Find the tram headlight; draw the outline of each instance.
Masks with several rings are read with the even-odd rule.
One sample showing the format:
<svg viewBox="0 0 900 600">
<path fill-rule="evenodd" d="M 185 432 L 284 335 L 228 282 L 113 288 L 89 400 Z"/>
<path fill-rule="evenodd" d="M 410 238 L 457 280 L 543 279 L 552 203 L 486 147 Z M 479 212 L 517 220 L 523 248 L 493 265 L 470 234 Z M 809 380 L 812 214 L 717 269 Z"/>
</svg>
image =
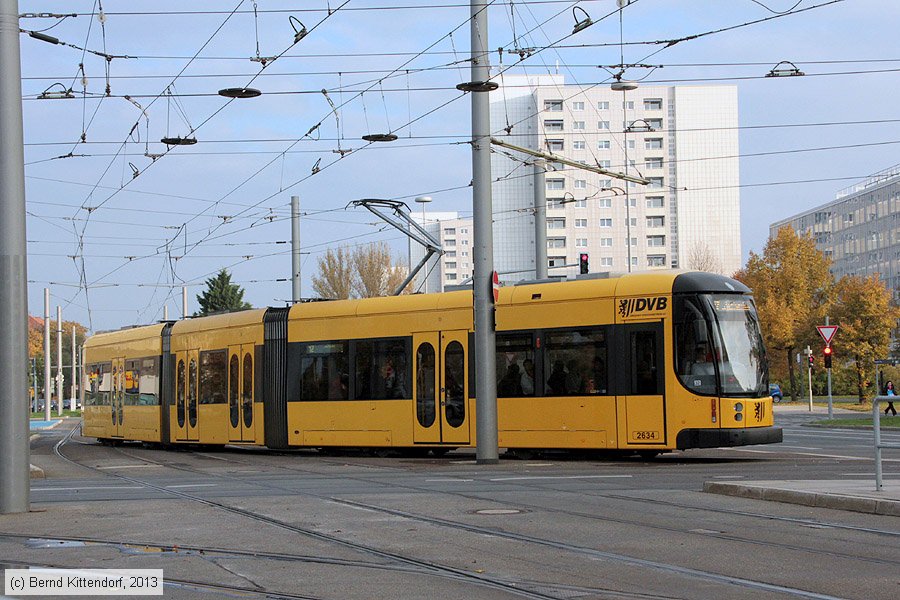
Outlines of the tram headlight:
<svg viewBox="0 0 900 600">
<path fill-rule="evenodd" d="M 743 414 L 741 413 L 737 413 L 735 416 L 735 421 L 737 422 L 741 422 L 743 419 Z"/>
<path fill-rule="evenodd" d="M 734 409 L 736 412 L 740 412 L 743 411 L 743 404 L 740 402 L 739 402 L 734 405 Z"/>
</svg>

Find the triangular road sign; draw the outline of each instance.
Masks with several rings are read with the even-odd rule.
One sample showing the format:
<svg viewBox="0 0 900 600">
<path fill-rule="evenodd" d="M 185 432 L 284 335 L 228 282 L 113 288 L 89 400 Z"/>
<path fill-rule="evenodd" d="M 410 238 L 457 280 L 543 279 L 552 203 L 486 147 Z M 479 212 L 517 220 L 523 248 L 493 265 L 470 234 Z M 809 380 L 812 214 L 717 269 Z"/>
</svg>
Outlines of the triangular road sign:
<svg viewBox="0 0 900 600">
<path fill-rule="evenodd" d="M 833 338 L 839 326 L 828 326 L 818 326 L 816 327 L 819 333 L 824 340 L 826 345 L 830 345 Z"/>
</svg>

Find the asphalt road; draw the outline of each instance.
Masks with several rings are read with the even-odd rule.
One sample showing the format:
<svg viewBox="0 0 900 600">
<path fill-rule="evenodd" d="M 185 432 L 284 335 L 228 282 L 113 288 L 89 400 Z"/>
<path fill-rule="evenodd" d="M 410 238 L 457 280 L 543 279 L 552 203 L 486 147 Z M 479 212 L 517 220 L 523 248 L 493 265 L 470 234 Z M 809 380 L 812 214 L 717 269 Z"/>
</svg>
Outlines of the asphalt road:
<svg viewBox="0 0 900 600">
<path fill-rule="evenodd" d="M 874 479 L 872 432 L 804 427 L 813 416 L 798 407 L 778 407 L 775 416 L 786 432 L 780 445 L 672 453 L 652 460 L 547 456 L 532 460 L 504 460 L 498 465 L 476 465 L 472 452 L 457 452 L 440 459 L 381 458 L 359 455 L 329 456 L 311 452 L 272 453 L 235 449 L 194 452 L 164 451 L 131 446 L 110 449 L 60 430 L 46 433 L 34 441 L 33 462 L 46 469 L 47 479 L 32 481 L 33 514 L 0 517 L 0 564 L 165 568 L 168 598 L 264 596 L 318 598 L 699 598 L 896 598 L 900 590 L 900 519 L 701 493 L 704 480 Z M 900 453 L 885 456 L 885 478 L 900 477 Z M 900 443 L 900 432 L 890 431 L 885 440 Z"/>
</svg>

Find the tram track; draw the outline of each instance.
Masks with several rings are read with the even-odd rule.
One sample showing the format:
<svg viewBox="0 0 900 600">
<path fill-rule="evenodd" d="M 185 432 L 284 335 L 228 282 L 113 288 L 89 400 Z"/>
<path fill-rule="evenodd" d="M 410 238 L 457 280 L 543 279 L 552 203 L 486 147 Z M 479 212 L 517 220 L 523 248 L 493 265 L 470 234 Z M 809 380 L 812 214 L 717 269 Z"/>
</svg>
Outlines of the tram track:
<svg viewBox="0 0 900 600">
<path fill-rule="evenodd" d="M 53 451 L 60 459 L 88 470 L 152 489 L 179 498 L 269 525 L 287 531 L 393 562 L 418 575 L 434 576 L 505 592 L 513 596 L 543 600 L 564 600 L 568 595 L 556 595 L 524 589 L 525 585 L 543 588 L 553 588 L 554 584 L 542 582 L 507 581 L 458 568 L 424 560 L 354 542 L 282 521 L 266 515 L 197 496 L 190 493 L 157 485 L 148 481 L 93 467 L 66 456 L 62 451 L 62 447 L 71 440 L 78 428 L 74 428 L 54 445 Z M 660 597 L 653 595 L 633 594 L 622 590 L 589 588 L 592 593 L 610 594 L 630 598 L 654 600 Z M 186 467 L 180 467 L 135 456 L 114 447 L 114 449 L 130 458 L 178 470 L 209 476 L 209 473 Z M 220 475 L 212 475 L 239 481 L 241 479 Z M 283 489 L 295 495 L 299 492 Z"/>
<path fill-rule="evenodd" d="M 134 455 L 116 447 L 115 450 L 131 459 L 148 462 L 176 470 L 211 477 L 222 478 L 261 488 L 290 494 L 306 496 L 431 524 L 437 526 L 551 548 L 595 560 L 600 559 L 717 583 L 762 591 L 786 594 L 796 597 L 820 600 L 833 599 L 834 597 L 805 590 L 711 572 L 668 563 L 638 558 L 533 536 L 508 532 L 500 529 L 474 525 L 328 496 L 308 493 L 270 483 L 255 482 L 225 474 L 215 474 L 183 465 L 173 465 Z M 702 533 L 688 529 L 650 525 L 643 521 L 605 517 L 583 512 L 549 508 L 542 506 L 517 503 L 522 508 L 635 526 L 672 533 L 722 539 L 772 548 L 776 547 L 788 550 L 807 552 L 835 558 L 861 560 L 857 554 L 831 552 L 790 544 L 757 540 L 707 531 Z M 454 492 L 442 492 L 446 494 L 472 500 L 497 502 L 477 495 Z M 425 492 L 434 492 L 427 488 L 398 484 L 396 488 Z M 309 470 L 278 466 L 282 470 L 313 475 L 319 474 Z M 346 477 L 357 482 L 381 485 L 378 481 L 356 476 Z M 872 562 L 893 566 L 900 564 L 896 561 L 874 558 Z M 626 496 L 620 496 L 616 499 L 635 500 Z"/>
</svg>

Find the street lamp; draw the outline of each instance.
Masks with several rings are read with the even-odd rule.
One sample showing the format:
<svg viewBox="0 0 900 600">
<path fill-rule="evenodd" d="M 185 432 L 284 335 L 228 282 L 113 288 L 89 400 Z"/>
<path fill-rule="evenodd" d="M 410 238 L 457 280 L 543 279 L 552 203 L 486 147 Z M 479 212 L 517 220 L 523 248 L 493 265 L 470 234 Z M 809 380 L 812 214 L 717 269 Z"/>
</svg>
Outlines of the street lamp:
<svg viewBox="0 0 900 600">
<path fill-rule="evenodd" d="M 422 226 L 424 230 L 426 221 L 426 204 L 432 202 L 432 198 L 429 196 L 417 196 L 414 201 L 422 205 Z M 423 292 L 428 294 L 428 288 L 427 284 L 429 272 L 430 272 L 426 264 L 426 268 L 424 274 L 424 281 Z"/>
</svg>

